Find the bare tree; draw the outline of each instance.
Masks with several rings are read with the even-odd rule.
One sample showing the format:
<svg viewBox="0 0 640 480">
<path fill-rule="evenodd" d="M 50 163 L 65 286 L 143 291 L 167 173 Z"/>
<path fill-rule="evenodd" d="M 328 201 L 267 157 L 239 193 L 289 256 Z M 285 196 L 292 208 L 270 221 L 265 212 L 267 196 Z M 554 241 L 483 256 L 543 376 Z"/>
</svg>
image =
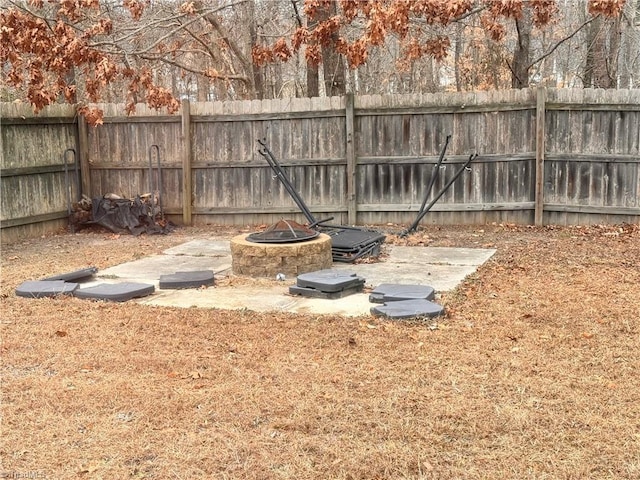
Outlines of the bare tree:
<svg viewBox="0 0 640 480">
<path fill-rule="evenodd" d="M 597 17 L 589 26 L 587 37 L 587 51 L 583 77 L 583 82 L 585 87 L 607 88 L 615 88 L 617 77 L 617 70 L 619 50 L 620 44 L 619 19 L 606 19 L 602 17 Z"/>
<path fill-rule="evenodd" d="M 514 20 L 515 26 L 517 33 L 517 43 L 513 55 L 513 60 L 511 65 L 512 75 L 512 88 L 523 88 L 529 86 L 529 76 L 531 65 L 530 56 L 531 58 L 531 43 L 532 21 L 531 10 L 529 4 L 525 4 L 520 13 Z"/>
<path fill-rule="evenodd" d="M 618 64 L 618 86 L 621 88 L 632 88 L 640 86 L 640 0 L 632 0 L 627 2 L 624 9 L 621 21 L 621 27 L 622 35 L 620 53 Z"/>
<path fill-rule="evenodd" d="M 461 0 L 454 2 L 408 2 L 400 0 L 291 0 L 282 3 L 269 0 L 165 0 L 159 3 L 140 0 L 85 2 L 46 2 L 42 0 L 0 0 L 0 56 L 4 74 L 0 79 L 2 99 L 27 98 L 37 109 L 58 101 L 78 103 L 87 116 L 86 104 L 105 100 L 126 101 L 130 109 L 141 100 L 154 107 L 175 110 L 181 97 L 203 100 L 294 96 L 341 95 L 349 89 L 361 93 L 401 93 L 520 87 L 540 82 L 569 86 L 635 87 L 640 79 L 640 0 L 612 1 L 584 0 L 530 0 L 526 2 L 494 0 Z"/>
<path fill-rule="evenodd" d="M 338 37 L 337 32 L 332 32 L 327 43 L 321 42 L 322 61 L 325 92 L 327 96 L 345 95 L 345 70 L 346 66 L 342 55 L 339 54 L 336 49 L 331 47 L 332 44 L 336 44 Z M 325 7 L 320 10 L 319 22 L 327 21 L 337 14 L 336 2 L 329 2 Z"/>
</svg>

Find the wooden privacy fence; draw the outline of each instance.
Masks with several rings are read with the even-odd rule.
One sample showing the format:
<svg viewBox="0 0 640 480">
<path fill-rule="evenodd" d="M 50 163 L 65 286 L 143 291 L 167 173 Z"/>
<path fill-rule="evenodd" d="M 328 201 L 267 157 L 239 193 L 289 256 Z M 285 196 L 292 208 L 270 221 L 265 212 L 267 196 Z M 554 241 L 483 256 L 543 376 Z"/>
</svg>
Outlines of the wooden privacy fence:
<svg viewBox="0 0 640 480">
<path fill-rule="evenodd" d="M 129 197 L 160 186 L 165 213 L 177 223 L 266 224 L 284 217 L 304 220 L 296 206 L 258 152 L 257 139 L 265 140 L 316 217 L 333 216 L 338 224 L 410 223 L 416 216 L 446 135 L 453 135 L 431 197 L 440 191 L 470 154 L 477 152 L 480 156 L 435 205 L 423 223 L 485 223 L 494 221 L 533 224 L 635 223 L 640 221 L 640 90 L 574 90 L 541 88 L 505 91 L 416 95 L 365 96 L 183 104 L 180 115 L 164 115 L 140 106 L 134 116 L 123 115 L 123 105 L 101 105 L 105 112 L 104 125 L 91 129 L 67 106 L 55 106 L 35 117 L 24 105 L 2 104 L 2 238 L 17 237 L 60 226 L 67 218 L 67 198 L 77 199 L 81 193 L 94 198 L 110 192 Z"/>
</svg>

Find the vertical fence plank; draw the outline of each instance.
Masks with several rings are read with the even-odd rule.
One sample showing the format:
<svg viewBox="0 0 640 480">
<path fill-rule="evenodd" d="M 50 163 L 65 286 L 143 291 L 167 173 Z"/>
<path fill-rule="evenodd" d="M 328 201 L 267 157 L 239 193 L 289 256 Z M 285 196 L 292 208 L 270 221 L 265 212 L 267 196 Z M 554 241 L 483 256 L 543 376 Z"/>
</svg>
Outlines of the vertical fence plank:
<svg viewBox="0 0 640 480">
<path fill-rule="evenodd" d="M 191 134 L 191 124 L 190 103 L 185 98 L 182 102 L 182 175 L 183 190 L 182 192 L 183 222 L 186 225 L 192 225 L 192 157 Z"/>
<path fill-rule="evenodd" d="M 91 175 L 89 159 L 89 144 L 87 123 L 85 119 L 82 115 L 78 115 L 77 123 L 78 141 L 78 157 L 80 158 L 75 160 L 80 162 L 81 184 L 81 193 L 91 198 Z"/>
<path fill-rule="evenodd" d="M 352 93 L 346 95 L 346 106 L 345 110 L 346 114 L 346 157 L 347 167 L 346 165 L 347 179 L 346 185 L 347 191 L 347 219 L 349 224 L 354 225 L 357 223 L 357 204 L 356 189 L 357 161 L 355 152 L 354 123 L 354 97 Z"/>
<path fill-rule="evenodd" d="M 545 146 L 545 115 L 546 91 L 544 87 L 538 87 L 537 92 L 536 115 L 536 174 L 534 204 L 534 221 L 536 226 L 543 226 L 544 202 L 544 168 Z"/>
</svg>

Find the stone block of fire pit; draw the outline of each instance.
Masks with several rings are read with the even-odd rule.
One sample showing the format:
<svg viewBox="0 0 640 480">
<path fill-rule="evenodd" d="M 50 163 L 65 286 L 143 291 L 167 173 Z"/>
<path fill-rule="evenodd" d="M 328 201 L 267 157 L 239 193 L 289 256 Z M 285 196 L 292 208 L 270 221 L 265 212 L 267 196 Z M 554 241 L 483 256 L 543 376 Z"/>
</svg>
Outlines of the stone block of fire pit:
<svg viewBox="0 0 640 480">
<path fill-rule="evenodd" d="M 230 243 L 232 259 L 232 270 L 234 274 L 256 277 L 275 277 L 279 273 L 291 276 L 296 276 L 300 274 L 331 268 L 333 262 L 331 237 L 325 234 L 321 234 L 311 239 L 305 241 L 284 243 L 257 243 L 247 240 L 247 233 L 233 238 Z"/>
</svg>

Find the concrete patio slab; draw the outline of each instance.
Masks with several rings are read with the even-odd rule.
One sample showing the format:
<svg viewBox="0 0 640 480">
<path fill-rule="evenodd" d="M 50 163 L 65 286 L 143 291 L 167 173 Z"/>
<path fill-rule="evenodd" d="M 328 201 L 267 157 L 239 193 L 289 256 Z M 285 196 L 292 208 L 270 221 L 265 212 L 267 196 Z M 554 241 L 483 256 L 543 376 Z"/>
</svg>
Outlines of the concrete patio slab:
<svg viewBox="0 0 640 480">
<path fill-rule="evenodd" d="M 358 265 L 355 271 L 366 280 L 365 285 L 373 287 L 383 283 L 414 284 L 427 285 L 433 287 L 438 293 L 452 290 L 468 275 L 474 272 L 477 267 L 470 265 L 429 264 L 416 262 L 411 264 L 407 263 L 398 263 L 388 260 L 384 262 Z M 334 264 L 334 268 L 341 269 L 353 269 L 353 266 L 341 264 Z"/>
<path fill-rule="evenodd" d="M 228 256 L 231 255 L 230 244 L 229 240 L 205 239 L 196 239 L 163 251 L 164 254 L 169 255 L 207 256 L 212 257 Z"/>
<path fill-rule="evenodd" d="M 97 277 L 104 278 L 116 278 L 122 280 L 142 280 L 159 285 L 159 279 L 161 275 L 168 275 L 177 272 L 205 270 L 210 270 L 219 275 L 224 272 L 231 269 L 231 259 L 230 252 L 228 256 L 194 256 L 182 254 L 177 255 L 171 254 L 159 255 L 155 255 L 143 258 L 130 262 L 105 269 L 98 272 Z"/>
<path fill-rule="evenodd" d="M 394 263 L 450 265 L 464 265 L 479 266 L 491 258 L 496 250 L 492 249 L 463 248 L 441 247 L 420 247 L 398 246 L 390 246 L 389 251 Z"/>
<path fill-rule="evenodd" d="M 370 315 L 370 308 L 376 304 L 370 303 L 368 291 L 337 299 L 310 298 L 289 294 L 288 287 L 295 284 L 296 278 L 287 278 L 283 281 L 263 279 L 259 282 L 236 285 L 216 282 L 222 278 L 231 276 L 231 256 L 229 240 L 201 239 L 190 241 L 166 250 L 160 255 L 154 255 L 99 271 L 96 275 L 96 283 L 105 282 L 113 283 L 132 281 L 150 283 L 158 287 L 160 276 L 184 271 L 214 270 L 216 285 L 207 288 L 174 290 L 158 290 L 152 295 L 136 301 L 143 304 L 160 306 L 232 309 L 245 309 L 264 312 L 273 311 L 351 316 Z M 494 249 L 389 246 L 387 255 L 381 262 L 357 264 L 334 263 L 332 268 L 352 272 L 365 279 L 365 287 L 373 287 L 385 283 L 429 285 L 439 293 L 452 290 L 479 266 L 486 261 L 495 253 Z"/>
<path fill-rule="evenodd" d="M 289 294 L 288 289 L 291 283 L 274 286 L 262 286 L 218 287 L 188 291 L 186 290 L 158 291 L 151 297 L 144 299 L 139 303 L 158 306 L 233 309 L 245 309 L 258 312 L 283 311 L 294 313 L 333 314 L 344 316 L 351 316 L 368 315 L 373 304 L 369 302 L 368 294 L 361 293 L 350 295 L 346 297 L 332 300 L 309 298 Z"/>
<path fill-rule="evenodd" d="M 142 301 L 141 303 L 158 306 L 211 308 L 230 309 L 246 309 L 254 311 L 288 311 L 295 302 L 295 298 L 286 294 L 286 287 L 274 286 L 276 287 L 262 286 L 258 288 L 251 286 L 243 286 L 239 287 L 217 287 L 202 289 L 180 290 L 166 290 L 158 291 L 157 294 Z"/>
</svg>

